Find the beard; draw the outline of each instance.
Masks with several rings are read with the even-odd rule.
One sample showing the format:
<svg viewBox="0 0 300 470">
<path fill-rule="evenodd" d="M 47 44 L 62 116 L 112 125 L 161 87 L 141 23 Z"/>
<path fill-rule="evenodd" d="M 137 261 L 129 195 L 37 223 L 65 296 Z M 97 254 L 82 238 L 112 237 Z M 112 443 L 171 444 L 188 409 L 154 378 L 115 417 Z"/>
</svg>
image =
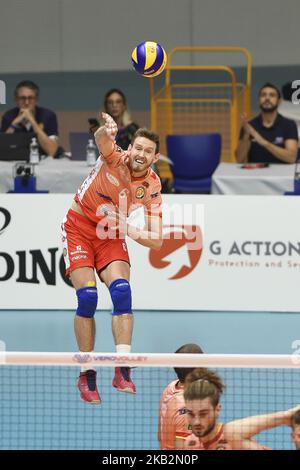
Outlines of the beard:
<svg viewBox="0 0 300 470">
<path fill-rule="evenodd" d="M 262 112 L 267 113 L 272 113 L 277 110 L 278 106 L 279 105 L 268 106 L 270 107 L 265 107 L 264 105 L 260 105 L 260 108 Z"/>
<path fill-rule="evenodd" d="M 211 421 L 211 425 L 210 423 L 205 430 L 201 431 L 196 431 L 192 430 L 195 435 L 200 438 L 204 437 L 211 433 L 215 427 L 216 423 L 216 419 L 214 419 L 212 423 Z"/>
<path fill-rule="evenodd" d="M 149 161 L 148 163 L 146 159 L 143 163 L 139 163 L 135 161 L 135 157 L 131 158 L 129 164 L 131 171 L 133 171 L 138 173 L 142 172 L 146 172 L 148 170 L 149 166 Z"/>
</svg>

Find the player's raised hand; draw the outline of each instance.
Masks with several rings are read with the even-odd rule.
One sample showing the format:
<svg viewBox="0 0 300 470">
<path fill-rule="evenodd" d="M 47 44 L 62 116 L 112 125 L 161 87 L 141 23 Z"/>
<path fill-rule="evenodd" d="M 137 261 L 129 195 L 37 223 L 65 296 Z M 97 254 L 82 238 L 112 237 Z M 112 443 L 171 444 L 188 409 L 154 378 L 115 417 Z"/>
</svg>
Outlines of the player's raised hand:
<svg viewBox="0 0 300 470">
<path fill-rule="evenodd" d="M 299 411 L 300 409 L 300 404 L 296 405 L 296 406 L 285 411 L 285 415 L 286 423 L 284 424 L 291 426 L 292 424 L 292 419 L 295 413 Z"/>
<path fill-rule="evenodd" d="M 102 117 L 104 120 L 104 124 L 98 128 L 94 135 L 96 140 L 106 137 L 112 141 L 114 142 L 118 131 L 118 129 L 117 125 L 113 119 L 110 115 L 106 113 L 102 113 Z"/>
<path fill-rule="evenodd" d="M 201 448 L 199 438 L 197 437 L 193 434 L 192 434 L 185 440 L 184 445 L 184 450 L 198 450 Z"/>
</svg>

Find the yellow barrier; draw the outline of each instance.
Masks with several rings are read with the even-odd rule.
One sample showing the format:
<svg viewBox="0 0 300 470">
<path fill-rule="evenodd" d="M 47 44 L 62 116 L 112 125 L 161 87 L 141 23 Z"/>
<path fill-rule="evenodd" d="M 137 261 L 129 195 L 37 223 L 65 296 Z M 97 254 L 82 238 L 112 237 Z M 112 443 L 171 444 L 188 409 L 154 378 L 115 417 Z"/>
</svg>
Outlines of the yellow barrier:
<svg viewBox="0 0 300 470">
<path fill-rule="evenodd" d="M 159 91 L 155 93 L 154 79 L 150 79 L 151 115 L 151 127 L 159 133 L 161 144 L 161 152 L 166 154 L 166 136 L 173 134 L 220 133 L 222 137 L 222 161 L 233 161 L 239 133 L 240 123 L 240 115 L 244 112 L 251 116 L 251 68 L 252 62 L 250 53 L 246 49 L 235 47 L 231 48 L 223 47 L 179 47 L 172 50 L 168 55 L 168 63 L 165 73 L 165 84 Z M 244 83 L 237 83 L 236 75 L 233 69 L 225 65 L 174 65 L 172 62 L 177 52 L 220 52 L 243 53 L 247 60 L 246 79 Z M 201 74 L 201 83 L 172 83 L 171 79 L 174 75 L 178 78 L 177 72 L 197 72 Z M 161 163 L 159 167 L 161 177 L 170 179 L 171 173 L 167 164 Z M 204 75 L 207 71 L 216 79 L 212 82 L 204 82 Z M 221 74 L 223 80 L 218 80 Z"/>
</svg>

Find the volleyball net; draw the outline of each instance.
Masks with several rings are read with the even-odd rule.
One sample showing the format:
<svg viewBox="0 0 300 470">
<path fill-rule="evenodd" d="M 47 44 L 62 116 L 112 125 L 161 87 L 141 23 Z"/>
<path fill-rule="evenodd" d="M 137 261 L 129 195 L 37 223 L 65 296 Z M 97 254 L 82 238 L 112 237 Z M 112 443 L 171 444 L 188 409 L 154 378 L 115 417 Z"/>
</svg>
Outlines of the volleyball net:
<svg viewBox="0 0 300 470">
<path fill-rule="evenodd" d="M 217 373 L 226 385 L 226 389 L 221 398 L 222 411 L 218 421 L 228 423 L 241 418 L 291 409 L 300 402 L 300 359 L 296 356 L 274 355 L 222 355 L 190 354 L 128 354 L 124 355 L 104 353 L 79 354 L 65 353 L 23 353 L 1 352 L 0 357 L 0 449 L 93 449 L 97 450 L 130 449 L 160 449 L 157 436 L 161 395 L 168 384 L 177 379 L 174 368 L 207 368 Z M 98 406 L 92 406 L 80 400 L 76 384 L 82 363 L 96 368 L 98 388 L 103 402 Z M 257 442 L 272 449 L 294 449 L 295 445 L 291 437 L 292 428 L 287 425 L 279 425 L 260 433 L 254 437 Z M 136 395 L 121 393 L 112 387 L 115 366 L 133 366 L 132 378 L 137 388 Z"/>
</svg>

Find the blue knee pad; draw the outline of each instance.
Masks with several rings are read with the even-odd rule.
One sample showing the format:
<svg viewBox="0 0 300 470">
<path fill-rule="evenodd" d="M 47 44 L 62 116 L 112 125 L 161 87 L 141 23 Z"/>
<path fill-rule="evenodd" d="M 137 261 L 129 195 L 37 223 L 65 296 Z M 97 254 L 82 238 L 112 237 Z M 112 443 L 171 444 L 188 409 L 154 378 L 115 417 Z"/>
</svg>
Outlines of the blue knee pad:
<svg viewBox="0 0 300 470">
<path fill-rule="evenodd" d="M 98 299 L 97 288 L 95 287 L 84 287 L 76 291 L 78 301 L 78 307 L 76 313 L 77 316 L 88 318 L 93 318 L 95 314 L 97 306 Z"/>
<path fill-rule="evenodd" d="M 113 307 L 112 315 L 132 314 L 132 305 L 131 288 L 129 282 L 125 279 L 117 279 L 110 284 L 109 289 L 114 309 Z"/>
</svg>

